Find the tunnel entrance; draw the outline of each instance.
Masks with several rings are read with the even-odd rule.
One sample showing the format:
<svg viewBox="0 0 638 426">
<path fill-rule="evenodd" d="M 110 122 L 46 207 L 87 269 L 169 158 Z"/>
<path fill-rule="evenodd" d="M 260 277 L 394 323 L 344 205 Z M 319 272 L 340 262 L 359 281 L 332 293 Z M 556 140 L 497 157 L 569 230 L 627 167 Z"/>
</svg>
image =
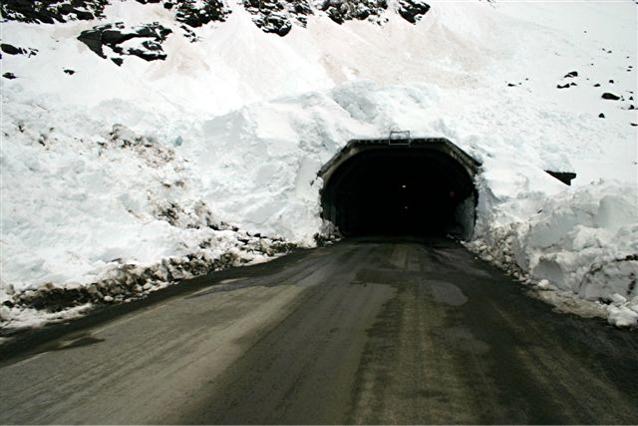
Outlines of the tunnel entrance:
<svg viewBox="0 0 638 426">
<path fill-rule="evenodd" d="M 345 148 L 329 161 L 319 172 L 324 181 L 321 197 L 323 218 L 333 223 L 344 236 L 379 235 L 407 235 L 430 236 L 451 234 L 463 239 L 469 239 L 473 234 L 477 196 L 473 181 L 480 164 L 448 140 L 440 138 L 391 139 L 359 139 L 350 141 Z"/>
</svg>

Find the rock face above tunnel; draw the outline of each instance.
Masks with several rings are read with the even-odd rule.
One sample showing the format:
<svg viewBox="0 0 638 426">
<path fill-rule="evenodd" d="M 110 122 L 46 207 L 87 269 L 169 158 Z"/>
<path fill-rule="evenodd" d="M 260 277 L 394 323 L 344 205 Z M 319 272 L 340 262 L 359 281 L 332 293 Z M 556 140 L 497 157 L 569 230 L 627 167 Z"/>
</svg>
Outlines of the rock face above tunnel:
<svg viewBox="0 0 638 426">
<path fill-rule="evenodd" d="M 53 24 L 57 22 L 62 23 L 75 20 L 89 20 L 98 19 L 104 17 L 103 12 L 105 7 L 109 4 L 109 0 L 3 0 L 0 4 L 0 11 L 4 20 L 16 21 L 30 23 L 40 23 Z"/>
<path fill-rule="evenodd" d="M 290 1 L 272 0 L 244 0 L 243 4 L 246 10 L 253 15 L 253 21 L 257 27 L 268 33 L 274 33 L 282 37 L 288 34 L 292 28 L 293 23 L 303 27 L 307 25 L 307 17 L 314 14 L 313 8 L 310 2 L 305 0 Z"/>
<path fill-rule="evenodd" d="M 392 13 L 396 13 L 408 22 L 415 24 L 428 12 L 430 6 L 421 0 L 322 0 L 243 0 L 240 4 L 252 17 L 254 24 L 264 32 L 284 37 L 295 27 L 305 27 L 310 17 L 324 15 L 339 25 L 352 20 L 365 20 L 382 25 L 387 22 Z M 81 20 L 89 21 L 105 19 L 105 9 L 115 2 L 134 2 L 152 7 L 160 6 L 173 12 L 174 19 L 181 24 L 184 36 L 193 42 L 198 39 L 195 29 L 223 23 L 231 12 L 231 6 L 222 0 L 4 0 L 0 5 L 3 20 L 30 23 L 55 24 Z M 103 25 L 115 25 L 114 21 Z M 150 57 L 154 55 L 143 55 Z"/>
</svg>

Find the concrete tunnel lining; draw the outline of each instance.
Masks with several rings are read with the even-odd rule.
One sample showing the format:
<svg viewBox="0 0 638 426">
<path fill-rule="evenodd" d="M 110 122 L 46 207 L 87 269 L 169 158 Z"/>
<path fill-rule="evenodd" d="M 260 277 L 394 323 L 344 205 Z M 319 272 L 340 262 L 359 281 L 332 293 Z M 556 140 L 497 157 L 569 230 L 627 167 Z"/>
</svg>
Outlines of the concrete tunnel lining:
<svg viewBox="0 0 638 426">
<path fill-rule="evenodd" d="M 452 234 L 460 238 L 469 239 L 473 233 L 477 195 L 473 180 L 480 167 L 478 162 L 447 139 L 439 138 L 420 138 L 416 139 L 353 139 L 318 172 L 325 182 L 321 192 L 322 218 L 332 222 L 344 236 L 393 234 L 430 235 Z"/>
</svg>

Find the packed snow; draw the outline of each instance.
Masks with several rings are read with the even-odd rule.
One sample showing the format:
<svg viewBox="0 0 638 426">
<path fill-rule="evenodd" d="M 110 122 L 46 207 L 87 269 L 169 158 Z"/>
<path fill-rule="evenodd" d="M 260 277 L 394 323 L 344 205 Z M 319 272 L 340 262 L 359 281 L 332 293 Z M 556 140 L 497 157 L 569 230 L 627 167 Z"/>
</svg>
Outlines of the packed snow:
<svg viewBox="0 0 638 426">
<path fill-rule="evenodd" d="M 114 0 L 104 10 L 105 19 L 49 24 L 2 22 L 2 43 L 36 50 L 35 54 L 2 55 L 2 71 L 17 78 L 2 80 L 1 209 L 1 254 L 0 317 L 4 327 L 19 327 L 48 319 L 42 294 L 54 294 L 62 301 L 72 292 L 81 312 L 85 303 L 127 300 L 205 270 L 263 260 L 295 245 L 312 246 L 321 230 L 318 169 L 352 138 L 384 137 L 392 130 L 410 130 L 414 136 L 447 137 L 483 164 L 476 183 L 479 194 L 476 232 L 468 247 L 543 291 L 574 302 L 592 305 L 614 325 L 638 325 L 638 114 L 636 108 L 637 7 L 631 0 L 616 2 L 428 2 L 432 8 L 415 25 L 387 11 L 387 22 L 349 21 L 339 25 L 324 15 L 309 16 L 306 28 L 295 26 L 284 38 L 256 28 L 249 12 L 233 2 L 226 20 L 194 29 L 195 43 L 163 5 Z M 134 55 L 124 56 L 121 64 L 94 54 L 76 36 L 99 25 L 120 23 L 128 29 L 156 23 L 172 31 L 161 46 L 167 59 L 146 61 Z M 570 188 L 543 171 L 575 171 L 578 176 Z M 124 43 L 125 49 L 141 48 L 138 38 Z M 618 100 L 603 99 L 604 92 L 618 95 Z"/>
</svg>

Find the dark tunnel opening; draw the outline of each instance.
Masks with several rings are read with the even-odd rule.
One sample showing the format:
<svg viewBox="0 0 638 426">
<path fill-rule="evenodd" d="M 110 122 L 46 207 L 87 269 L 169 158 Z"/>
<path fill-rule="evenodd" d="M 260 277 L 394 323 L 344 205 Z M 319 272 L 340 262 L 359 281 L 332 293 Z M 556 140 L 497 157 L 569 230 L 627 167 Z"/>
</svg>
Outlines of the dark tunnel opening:
<svg viewBox="0 0 638 426">
<path fill-rule="evenodd" d="M 398 146 L 378 141 L 363 143 L 363 150 L 360 141 L 352 141 L 342 153 L 322 169 L 324 180 L 322 195 L 323 218 L 332 222 L 344 236 L 385 235 L 442 236 L 450 234 L 462 239 L 469 239 L 472 234 L 475 220 L 476 192 L 473 179 L 478 163 L 448 141 L 436 139 Z"/>
</svg>

